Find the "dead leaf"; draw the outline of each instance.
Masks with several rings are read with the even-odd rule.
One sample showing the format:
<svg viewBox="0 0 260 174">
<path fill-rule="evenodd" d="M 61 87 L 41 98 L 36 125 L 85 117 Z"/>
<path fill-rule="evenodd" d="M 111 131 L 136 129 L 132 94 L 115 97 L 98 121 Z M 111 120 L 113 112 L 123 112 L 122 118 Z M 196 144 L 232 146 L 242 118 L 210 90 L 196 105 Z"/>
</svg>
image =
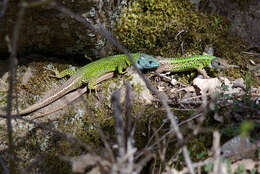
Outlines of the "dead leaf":
<svg viewBox="0 0 260 174">
<path fill-rule="evenodd" d="M 197 95 L 209 95 L 213 96 L 217 94 L 216 93 L 220 91 L 221 82 L 218 79 L 218 78 L 203 79 L 199 78 L 195 78 L 193 81 L 193 85 L 197 91 L 196 90 Z"/>
</svg>

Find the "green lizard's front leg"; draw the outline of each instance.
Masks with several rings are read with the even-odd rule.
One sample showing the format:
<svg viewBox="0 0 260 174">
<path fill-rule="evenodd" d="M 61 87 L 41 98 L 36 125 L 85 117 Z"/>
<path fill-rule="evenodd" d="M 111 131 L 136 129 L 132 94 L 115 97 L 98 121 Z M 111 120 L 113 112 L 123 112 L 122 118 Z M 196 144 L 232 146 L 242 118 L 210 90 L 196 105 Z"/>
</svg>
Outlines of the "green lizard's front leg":
<svg viewBox="0 0 260 174">
<path fill-rule="evenodd" d="M 62 78 L 66 76 L 71 76 L 75 74 L 76 72 L 75 68 L 69 68 L 64 70 L 60 72 L 56 69 L 58 68 L 48 68 L 48 67 L 44 69 L 54 72 L 55 75 L 50 75 L 53 77 L 58 78 Z"/>
<path fill-rule="evenodd" d="M 206 70 L 202 67 L 199 67 L 195 70 L 197 70 L 197 72 L 201 74 L 204 78 L 209 79 L 210 78 L 207 74 Z"/>
<path fill-rule="evenodd" d="M 119 74 L 125 74 L 123 73 L 127 72 L 122 70 L 127 69 L 125 68 L 131 65 L 129 61 L 127 61 L 129 60 L 125 61 L 119 64 L 117 68 Z"/>
</svg>

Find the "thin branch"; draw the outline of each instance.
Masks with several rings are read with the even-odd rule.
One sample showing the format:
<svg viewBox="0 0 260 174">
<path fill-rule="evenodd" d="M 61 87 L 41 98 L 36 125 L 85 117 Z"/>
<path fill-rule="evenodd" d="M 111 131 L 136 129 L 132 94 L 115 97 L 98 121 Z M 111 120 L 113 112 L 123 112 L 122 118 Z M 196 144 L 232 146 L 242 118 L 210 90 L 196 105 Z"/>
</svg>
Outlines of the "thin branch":
<svg viewBox="0 0 260 174">
<path fill-rule="evenodd" d="M 154 154 L 148 154 L 144 157 L 146 158 L 143 158 L 137 165 L 136 163 L 135 169 L 136 167 L 135 172 L 136 173 L 141 173 L 141 171 L 147 162 L 151 160 L 151 159 L 156 157 L 155 156 Z"/>
<path fill-rule="evenodd" d="M 220 156 L 220 135 L 218 131 L 214 131 L 213 134 L 213 143 L 214 157 L 215 159 L 214 164 L 213 173 L 216 174 L 220 173 L 220 165 L 221 167 L 220 163 L 221 165 Z"/>
<path fill-rule="evenodd" d="M 9 159 L 10 173 L 15 173 L 15 155 L 13 141 L 12 130 L 12 126 L 11 122 L 12 120 L 11 116 L 12 108 L 13 90 L 15 85 L 16 70 L 17 62 L 17 45 L 18 43 L 20 30 L 23 19 L 24 14 L 25 12 L 25 8 L 23 7 L 22 6 L 18 14 L 18 18 L 15 26 L 14 27 L 12 38 L 11 47 L 11 54 L 9 58 L 10 63 L 9 66 L 10 79 L 9 80 L 9 88 L 7 98 L 7 108 L 6 110 L 8 118 L 7 117 L 6 123 L 7 121 L 7 125 L 9 148 L 8 157 Z"/>
<path fill-rule="evenodd" d="M 135 126 L 133 126 L 133 124 L 131 112 L 131 88 L 129 83 L 127 81 L 126 83 L 126 88 L 125 105 L 126 114 L 125 127 L 125 140 L 126 144 L 125 145 L 127 153 L 131 152 L 132 151 L 136 151 L 136 149 L 134 146 L 134 140 Z M 133 171 L 134 163 L 134 154 L 132 154 L 132 155 L 128 157 L 128 161 L 127 166 L 129 171 Z"/>
<path fill-rule="evenodd" d="M 117 139 L 118 149 L 118 153 L 119 151 L 118 157 L 119 159 L 123 157 L 123 156 L 126 152 L 125 145 L 124 132 L 124 128 L 122 114 L 122 110 L 120 102 L 120 91 L 118 90 L 112 94 L 112 96 L 113 114 L 115 122 L 115 130 Z"/>
<path fill-rule="evenodd" d="M 130 93 L 131 88 L 129 83 L 127 81 L 126 84 L 126 88 L 125 105 L 126 116 L 125 125 L 125 139 L 127 142 L 126 144 L 127 148 L 126 146 L 127 151 L 131 149 L 127 149 L 130 148 L 131 148 L 133 144 L 133 133 L 134 135 L 133 131 L 134 127 L 133 129 L 133 122 L 131 114 L 131 102 Z"/>
<path fill-rule="evenodd" d="M 113 151 L 111 147 L 106 139 L 106 137 L 102 130 L 101 130 L 100 126 L 97 127 L 98 131 L 99 135 L 100 135 L 101 139 L 103 142 L 105 146 L 105 148 L 107 151 L 109 155 L 109 160 L 112 162 L 110 163 L 115 163 L 116 161 L 116 159 L 115 159 Z"/>
</svg>

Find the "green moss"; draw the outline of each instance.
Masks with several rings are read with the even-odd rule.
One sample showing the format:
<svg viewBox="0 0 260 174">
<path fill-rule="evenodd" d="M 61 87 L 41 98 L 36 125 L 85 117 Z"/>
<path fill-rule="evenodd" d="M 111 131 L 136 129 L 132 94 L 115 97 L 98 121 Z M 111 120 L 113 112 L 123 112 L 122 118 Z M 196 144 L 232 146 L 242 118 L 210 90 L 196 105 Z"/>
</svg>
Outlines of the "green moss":
<svg viewBox="0 0 260 174">
<path fill-rule="evenodd" d="M 194 12 L 191 5 L 188 1 L 180 1 L 161 0 L 163 1 L 156 0 L 152 1 L 148 0 L 141 0 L 143 1 L 134 2 L 133 5 L 126 10 L 117 27 L 118 37 L 131 51 L 140 51 L 141 48 L 146 50 L 155 49 L 154 53 L 165 55 L 177 55 L 173 51 L 180 49 L 180 44 L 184 44 L 185 52 L 201 51 L 206 43 L 210 43 L 214 40 L 216 32 L 221 32 L 221 29 L 217 28 L 214 17 L 209 17 L 203 14 Z M 172 52 L 172 48 L 174 48 Z"/>
</svg>

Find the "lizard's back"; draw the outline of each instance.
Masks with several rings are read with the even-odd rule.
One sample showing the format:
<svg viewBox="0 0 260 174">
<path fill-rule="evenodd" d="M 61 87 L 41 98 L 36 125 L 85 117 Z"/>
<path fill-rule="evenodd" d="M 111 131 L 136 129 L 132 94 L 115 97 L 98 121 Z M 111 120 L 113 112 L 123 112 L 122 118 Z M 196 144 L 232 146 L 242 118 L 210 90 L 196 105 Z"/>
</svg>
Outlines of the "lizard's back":
<svg viewBox="0 0 260 174">
<path fill-rule="evenodd" d="M 197 56 L 188 57 L 180 58 L 169 58 L 160 60 L 161 67 L 162 71 L 179 72 L 188 71 L 196 69 L 199 67 L 203 68 L 206 67 L 210 67 L 211 65 L 211 61 L 216 58 L 215 56 L 203 55 L 199 55 Z M 157 70 L 160 72 L 160 69 Z"/>
</svg>

